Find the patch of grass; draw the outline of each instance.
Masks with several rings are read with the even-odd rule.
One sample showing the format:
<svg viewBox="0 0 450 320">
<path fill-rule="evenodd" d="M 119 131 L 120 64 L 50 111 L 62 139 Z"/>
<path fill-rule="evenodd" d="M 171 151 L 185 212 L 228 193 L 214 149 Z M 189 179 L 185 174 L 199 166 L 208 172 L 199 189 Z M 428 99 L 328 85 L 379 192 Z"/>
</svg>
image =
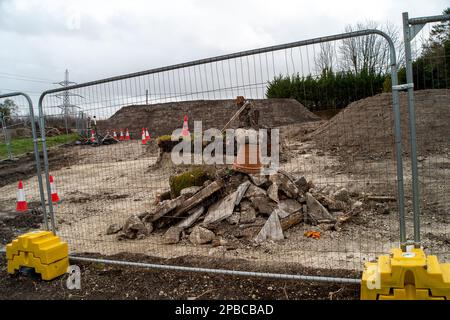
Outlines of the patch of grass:
<svg viewBox="0 0 450 320">
<path fill-rule="evenodd" d="M 33 140 L 32 138 L 17 138 L 11 140 L 11 150 L 14 157 L 22 155 L 26 153 L 34 151 Z M 47 147 L 49 148 L 61 145 L 68 143 L 71 143 L 75 141 L 79 138 L 79 134 L 70 134 L 68 135 L 60 135 L 46 138 Z M 3 140 L 0 146 L 0 159 L 8 159 L 8 151 L 6 145 Z M 41 142 L 38 143 L 40 151 L 42 148 L 42 144 Z"/>
<path fill-rule="evenodd" d="M 172 197 L 175 198 L 179 196 L 182 189 L 193 186 L 202 186 L 204 182 L 210 178 L 210 174 L 205 170 L 199 168 L 195 168 L 194 170 L 188 171 L 176 176 L 171 176 L 169 179 L 169 183 Z"/>
</svg>

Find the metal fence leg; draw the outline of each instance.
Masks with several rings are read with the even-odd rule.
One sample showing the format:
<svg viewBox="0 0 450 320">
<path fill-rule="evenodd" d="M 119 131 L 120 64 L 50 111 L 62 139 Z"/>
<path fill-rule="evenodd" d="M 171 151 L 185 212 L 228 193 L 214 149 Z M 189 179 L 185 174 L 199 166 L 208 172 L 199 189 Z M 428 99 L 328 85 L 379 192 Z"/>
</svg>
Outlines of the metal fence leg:
<svg viewBox="0 0 450 320">
<path fill-rule="evenodd" d="M 49 200 L 48 202 L 49 210 L 49 214 L 51 222 L 51 228 L 52 232 L 56 235 L 56 230 L 55 221 L 54 217 L 53 204 L 51 200 L 51 188 L 49 176 L 49 166 L 47 150 L 46 142 L 45 125 L 45 121 L 43 112 L 42 107 L 42 97 L 41 95 L 38 106 L 39 114 L 39 120 L 41 133 L 42 149 L 43 156 L 44 160 L 44 166 L 46 182 L 47 196 Z"/>
</svg>

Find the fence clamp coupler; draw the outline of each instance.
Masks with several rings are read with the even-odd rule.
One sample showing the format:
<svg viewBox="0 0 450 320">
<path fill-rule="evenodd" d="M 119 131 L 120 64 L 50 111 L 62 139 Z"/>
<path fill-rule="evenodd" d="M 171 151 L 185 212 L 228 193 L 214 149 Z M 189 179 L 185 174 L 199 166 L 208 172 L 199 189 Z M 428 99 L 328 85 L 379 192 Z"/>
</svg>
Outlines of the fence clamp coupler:
<svg viewBox="0 0 450 320">
<path fill-rule="evenodd" d="M 392 90 L 400 91 L 407 90 L 411 88 L 414 88 L 414 84 L 412 83 L 408 83 L 404 84 L 396 85 L 392 86 Z"/>
</svg>

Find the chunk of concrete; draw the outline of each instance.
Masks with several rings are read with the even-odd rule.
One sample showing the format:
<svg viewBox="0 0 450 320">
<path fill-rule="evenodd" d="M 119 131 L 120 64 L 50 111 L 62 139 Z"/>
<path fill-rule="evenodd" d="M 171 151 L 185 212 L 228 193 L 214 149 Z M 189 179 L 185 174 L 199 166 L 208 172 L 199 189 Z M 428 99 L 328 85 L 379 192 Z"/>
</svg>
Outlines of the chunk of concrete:
<svg viewBox="0 0 450 320">
<path fill-rule="evenodd" d="M 253 184 L 259 187 L 268 182 L 268 175 L 252 174 L 247 175 L 249 176 Z"/>
<path fill-rule="evenodd" d="M 302 204 L 297 201 L 293 199 L 285 199 L 280 201 L 278 207 L 283 210 L 290 214 L 300 211 L 302 208 Z"/>
<path fill-rule="evenodd" d="M 205 244 L 210 242 L 215 238 L 215 234 L 210 230 L 200 226 L 196 226 L 192 231 L 189 237 L 190 242 L 196 245 L 198 245 Z"/>
<path fill-rule="evenodd" d="M 166 244 L 175 244 L 179 242 L 181 233 L 183 230 L 183 228 L 172 226 L 167 230 L 163 236 L 163 242 Z"/>
<path fill-rule="evenodd" d="M 252 184 L 251 183 L 247 190 L 245 194 L 245 197 L 250 198 L 261 196 L 265 196 L 266 195 L 266 191 L 261 188 L 258 187 Z"/>
<path fill-rule="evenodd" d="M 318 223 L 335 222 L 335 219 L 322 204 L 313 197 L 310 193 L 306 193 L 307 205 L 308 208 L 307 212 L 308 216 L 312 219 L 314 223 Z"/>
<path fill-rule="evenodd" d="M 231 216 L 233 213 L 238 194 L 237 190 L 221 200 L 217 202 L 209 207 L 208 212 L 204 220 L 203 224 L 206 226 L 223 220 Z"/>
<path fill-rule="evenodd" d="M 272 183 L 267 190 L 267 194 L 270 199 L 278 203 L 279 202 L 278 191 L 278 185 L 276 183 Z"/>
<path fill-rule="evenodd" d="M 239 205 L 241 206 L 240 219 L 239 223 L 241 224 L 245 224 L 252 223 L 256 220 L 256 212 L 252 205 L 250 201 L 244 201 Z"/>
<path fill-rule="evenodd" d="M 291 214 L 288 212 L 287 212 L 279 207 L 278 207 L 276 208 L 275 208 L 273 212 L 275 212 L 281 220 L 282 219 L 287 217 Z"/>
<path fill-rule="evenodd" d="M 138 236 L 143 235 L 147 235 L 148 231 L 144 224 L 136 215 L 132 215 L 126 220 L 122 229 L 123 233 L 124 236 L 129 239 L 136 239 Z"/>
<path fill-rule="evenodd" d="M 283 231 L 280 223 L 279 218 L 276 212 L 273 212 L 267 220 L 265 224 L 255 238 L 255 242 L 260 243 L 261 243 L 267 240 L 272 240 L 276 241 L 285 239 L 284 238 Z"/>
<path fill-rule="evenodd" d="M 295 184 L 291 179 L 289 176 L 284 173 L 280 172 L 274 174 L 269 177 L 270 181 L 277 184 L 279 189 L 280 190 L 284 192 L 288 197 L 292 198 L 296 198 L 299 194 L 299 190 Z"/>
<path fill-rule="evenodd" d="M 278 205 L 266 196 L 257 196 L 259 197 L 254 197 L 250 199 L 254 208 L 256 209 L 259 214 L 265 215 L 269 216 L 277 206 Z"/>
<path fill-rule="evenodd" d="M 239 185 L 239 186 L 236 191 L 237 193 L 236 201 L 235 202 L 235 206 L 239 205 L 239 204 L 246 193 L 248 189 L 251 184 L 251 182 L 250 181 L 246 181 Z"/>
<path fill-rule="evenodd" d="M 193 186 L 185 188 L 180 191 L 180 195 L 188 197 L 190 197 L 203 188 L 200 186 Z"/>
<path fill-rule="evenodd" d="M 175 226 L 183 229 L 191 227 L 198 219 L 204 212 L 205 210 L 206 209 L 202 206 L 191 209 L 187 214 L 187 217 L 183 220 L 176 224 Z"/>
</svg>

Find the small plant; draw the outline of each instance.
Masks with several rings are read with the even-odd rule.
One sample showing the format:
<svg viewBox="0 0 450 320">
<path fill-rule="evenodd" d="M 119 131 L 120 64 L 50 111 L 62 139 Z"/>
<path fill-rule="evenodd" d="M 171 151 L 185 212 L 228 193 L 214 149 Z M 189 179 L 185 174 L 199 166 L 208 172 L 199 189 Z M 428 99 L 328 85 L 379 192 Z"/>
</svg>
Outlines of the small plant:
<svg viewBox="0 0 450 320">
<path fill-rule="evenodd" d="M 195 168 L 195 169 L 185 172 L 179 175 L 170 177 L 169 181 L 172 198 L 178 197 L 180 195 L 180 191 L 185 188 L 193 186 L 202 186 L 204 182 L 210 179 L 210 174 L 206 170 L 199 168 Z"/>
</svg>

